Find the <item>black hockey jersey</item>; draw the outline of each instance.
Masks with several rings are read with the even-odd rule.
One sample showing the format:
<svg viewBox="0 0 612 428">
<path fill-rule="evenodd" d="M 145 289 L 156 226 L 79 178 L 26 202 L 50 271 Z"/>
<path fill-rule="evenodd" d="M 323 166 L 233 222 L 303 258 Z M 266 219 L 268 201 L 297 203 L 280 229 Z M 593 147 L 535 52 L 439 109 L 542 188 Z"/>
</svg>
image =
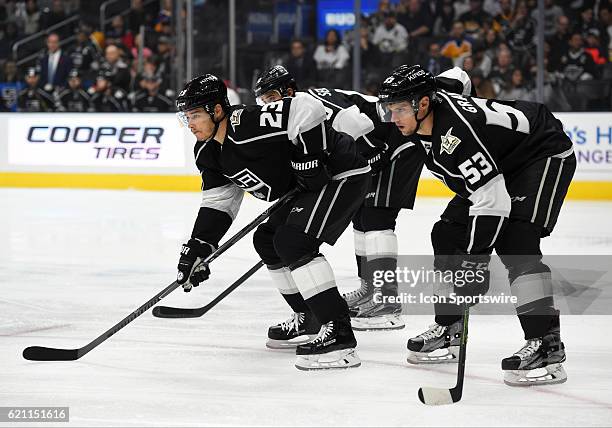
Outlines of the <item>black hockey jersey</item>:
<svg viewBox="0 0 612 428">
<path fill-rule="evenodd" d="M 325 111 L 322 104 L 311 96 L 302 93 L 293 98 L 287 98 L 262 106 L 233 106 L 228 119 L 226 136 L 223 143 L 213 140 L 196 142 L 194 149 L 196 165 L 201 174 L 203 197 L 201 207 L 227 213 L 233 220 L 238 211 L 244 190 L 261 200 L 274 201 L 297 185 L 290 161 L 299 161 L 309 156 L 318 155 L 323 159 L 333 180 L 340 180 L 350 176 L 371 172 L 365 159 L 356 152 L 354 140 L 346 134 L 340 133 L 325 125 Z M 214 228 L 207 224 L 214 221 L 217 214 L 198 215 L 193 237 L 215 244 L 214 233 L 198 234 L 198 230 L 210 231 Z"/>
<path fill-rule="evenodd" d="M 47 92 L 39 88 L 26 88 L 19 93 L 17 101 L 18 112 L 50 112 L 54 111 L 55 102 L 52 96 Z"/>
<path fill-rule="evenodd" d="M 142 91 L 135 96 L 132 107 L 132 112 L 152 112 L 159 113 L 172 111 L 174 108 L 174 103 L 168 98 L 163 95 L 159 94 L 150 95 L 147 91 Z"/>
<path fill-rule="evenodd" d="M 441 91 L 437 93 L 441 101 L 434 109 L 434 123 L 431 138 L 418 135 L 428 153 L 425 163 L 429 170 L 457 194 L 471 201 L 470 214 L 470 240 L 467 251 L 477 253 L 492 245 L 504 218 L 509 216 L 511 205 L 504 181 L 510 181 L 520 172 L 538 160 L 553 156 L 558 157 L 570 156 L 573 152 L 571 140 L 564 133 L 562 125 L 543 104 L 523 101 L 499 101 L 467 96 Z"/>
<path fill-rule="evenodd" d="M 229 117 L 225 141 L 221 144 L 214 140 L 207 142 L 197 142 L 194 148 L 196 164 L 202 175 L 203 184 L 202 190 L 208 190 L 230 182 L 260 199 L 272 201 L 286 193 L 296 184 L 290 162 L 297 161 L 307 156 L 321 155 L 333 179 L 340 179 L 369 171 L 369 167 L 364 159 L 358 155 L 351 138 L 324 125 L 325 113 L 322 104 L 308 95 L 301 94 L 293 98 L 287 98 L 262 106 L 234 106 Z"/>
<path fill-rule="evenodd" d="M 82 89 L 73 90 L 68 88 L 59 93 L 56 105 L 57 107 L 57 111 L 64 112 L 87 112 L 90 104 L 90 96 Z"/>
</svg>

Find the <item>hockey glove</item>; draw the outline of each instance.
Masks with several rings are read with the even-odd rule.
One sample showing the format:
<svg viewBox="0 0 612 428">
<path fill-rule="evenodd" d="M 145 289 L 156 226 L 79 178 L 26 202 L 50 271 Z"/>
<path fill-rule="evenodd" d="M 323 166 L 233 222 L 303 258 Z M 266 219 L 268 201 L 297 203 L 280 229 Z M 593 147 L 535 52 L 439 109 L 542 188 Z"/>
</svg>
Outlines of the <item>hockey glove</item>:
<svg viewBox="0 0 612 428">
<path fill-rule="evenodd" d="M 331 178 L 322 160 L 321 156 L 311 155 L 300 159 L 299 161 L 291 161 L 291 165 L 297 180 L 298 185 L 305 190 L 312 192 L 317 191 L 324 187 L 329 182 Z"/>
<path fill-rule="evenodd" d="M 192 287 L 196 287 L 202 282 L 208 279 L 210 275 L 210 270 L 208 264 L 201 261 L 209 256 L 215 249 L 213 245 L 198 239 L 193 238 L 181 247 L 181 253 L 178 265 L 177 281 L 183 288 L 185 292 L 191 291 Z"/>
<path fill-rule="evenodd" d="M 379 172 L 388 165 L 390 159 L 390 155 L 387 144 L 383 147 L 377 147 L 368 152 L 363 155 L 366 159 L 371 168 L 373 176 Z"/>
</svg>

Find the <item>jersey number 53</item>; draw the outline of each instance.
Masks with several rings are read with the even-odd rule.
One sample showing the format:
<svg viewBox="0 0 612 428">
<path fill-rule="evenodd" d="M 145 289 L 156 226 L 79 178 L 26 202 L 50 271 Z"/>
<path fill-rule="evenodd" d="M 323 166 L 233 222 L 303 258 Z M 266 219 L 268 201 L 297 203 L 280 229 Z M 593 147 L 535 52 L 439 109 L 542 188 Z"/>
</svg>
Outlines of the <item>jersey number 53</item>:
<svg viewBox="0 0 612 428">
<path fill-rule="evenodd" d="M 459 165 L 458 167 L 463 176 L 466 178 L 469 184 L 473 184 L 479 181 L 483 177 L 490 173 L 494 169 L 489 162 L 481 152 L 477 152 L 476 154 Z"/>
</svg>

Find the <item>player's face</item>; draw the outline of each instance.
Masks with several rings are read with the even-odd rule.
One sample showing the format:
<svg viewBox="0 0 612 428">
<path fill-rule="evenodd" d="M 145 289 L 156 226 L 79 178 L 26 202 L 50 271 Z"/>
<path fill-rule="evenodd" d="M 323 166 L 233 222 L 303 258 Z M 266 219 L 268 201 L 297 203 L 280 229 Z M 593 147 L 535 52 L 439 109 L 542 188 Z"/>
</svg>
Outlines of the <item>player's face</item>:
<svg viewBox="0 0 612 428">
<path fill-rule="evenodd" d="M 402 102 L 398 103 L 392 103 L 387 106 L 391 114 L 391 120 L 397 127 L 403 135 L 407 136 L 412 134 L 415 132 L 417 124 L 412 106 L 409 102 Z"/>
<path fill-rule="evenodd" d="M 280 101 L 283 98 L 278 90 L 273 90 L 264 94 L 259 97 L 262 103 L 264 104 L 268 104 L 272 102 Z"/>
<path fill-rule="evenodd" d="M 215 125 L 210 116 L 203 108 L 197 108 L 192 110 L 186 111 L 182 117 L 182 121 L 189 129 L 198 141 L 204 141 L 211 138 L 214 131 Z"/>
</svg>

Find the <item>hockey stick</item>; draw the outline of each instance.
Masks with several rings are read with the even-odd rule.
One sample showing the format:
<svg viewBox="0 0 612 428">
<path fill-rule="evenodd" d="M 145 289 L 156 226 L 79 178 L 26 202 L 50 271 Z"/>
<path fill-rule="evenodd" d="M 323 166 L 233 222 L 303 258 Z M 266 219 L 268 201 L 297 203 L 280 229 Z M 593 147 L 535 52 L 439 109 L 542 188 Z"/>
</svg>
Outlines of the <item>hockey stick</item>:
<svg viewBox="0 0 612 428">
<path fill-rule="evenodd" d="M 101 335 L 83 347 L 75 349 L 64 349 L 43 347 L 37 346 L 27 347 L 23 352 L 23 357 L 28 360 L 39 361 L 64 361 L 77 360 L 105 341 L 145 312 L 181 285 L 175 281 L 146 302 L 141 306 Z M 298 190 L 294 189 L 286 194 L 223 244 L 201 263 L 210 263 L 263 222 L 271 215 L 293 198 Z"/>
<path fill-rule="evenodd" d="M 469 304 L 463 304 L 463 311 L 462 332 L 459 355 L 457 381 L 456 386 L 450 389 L 427 387 L 421 387 L 418 391 L 418 396 L 421 402 L 428 405 L 442 405 L 455 403 L 461 401 L 464 381 L 466 354 L 468 330 L 469 312 Z"/>
<path fill-rule="evenodd" d="M 263 266 L 264 262 L 260 260 L 257 263 L 213 300 L 205 306 L 197 308 L 182 308 L 163 306 L 158 306 L 153 309 L 152 313 L 155 317 L 164 318 L 196 318 L 202 316 L 215 306 L 235 289 L 250 277 Z"/>
</svg>

